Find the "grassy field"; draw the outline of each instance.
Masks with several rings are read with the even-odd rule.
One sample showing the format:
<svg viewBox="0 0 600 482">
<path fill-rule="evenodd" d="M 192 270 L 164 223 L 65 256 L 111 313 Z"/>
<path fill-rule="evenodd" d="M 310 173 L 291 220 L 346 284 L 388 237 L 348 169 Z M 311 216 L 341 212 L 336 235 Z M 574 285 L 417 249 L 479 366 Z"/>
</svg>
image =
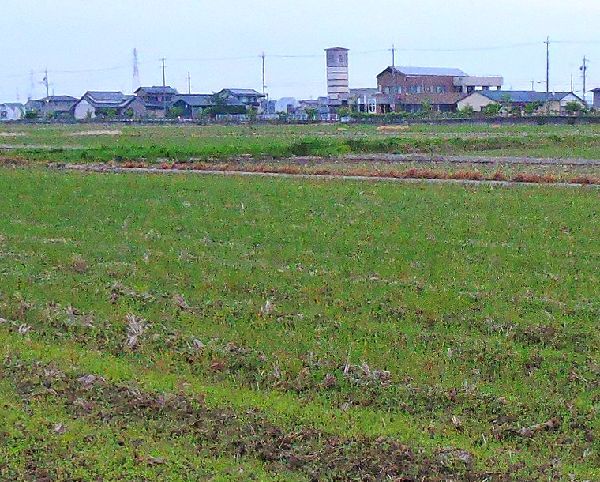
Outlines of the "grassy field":
<svg viewBox="0 0 600 482">
<path fill-rule="evenodd" d="M 119 480 L 250 480 L 373 480 L 386 478 L 479 480 L 501 476 L 515 480 L 600 480 L 599 426 L 600 206 L 598 190 L 539 187 L 503 188 L 246 178 L 83 174 L 1 168 L 0 173 L 0 351 L 0 479 Z M 108 153 L 132 148 L 134 127 L 106 140 Z M 597 151 L 595 130 L 577 128 Z M 23 142 L 52 143 L 29 131 Z M 73 144 L 101 142 L 85 136 Z M 148 145 L 150 129 L 136 142 Z M 526 135 L 549 137 L 534 128 Z M 192 150 L 205 148 L 191 141 Z"/>
<path fill-rule="evenodd" d="M 600 159 L 600 126 L 502 126 L 492 125 L 432 126 L 424 125 L 383 127 L 358 125 L 252 126 L 124 126 L 116 125 L 34 126 L 10 125 L 0 128 L 0 155 L 32 161 L 88 162 L 93 161 L 133 161 L 145 159 L 151 162 L 166 160 L 178 161 L 224 159 L 234 156 L 252 156 L 258 158 L 284 158 L 292 156 L 336 156 L 352 153 L 484 154 L 491 156 L 525 156 Z"/>
</svg>

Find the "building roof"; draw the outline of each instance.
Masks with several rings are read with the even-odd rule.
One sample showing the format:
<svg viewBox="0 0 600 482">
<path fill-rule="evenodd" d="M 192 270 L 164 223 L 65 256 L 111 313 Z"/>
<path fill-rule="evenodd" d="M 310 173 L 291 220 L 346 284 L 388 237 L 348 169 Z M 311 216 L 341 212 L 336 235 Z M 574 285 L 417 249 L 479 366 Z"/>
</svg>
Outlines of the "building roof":
<svg viewBox="0 0 600 482">
<path fill-rule="evenodd" d="M 350 91 L 350 96 L 377 95 L 379 92 L 378 88 L 351 88 Z"/>
<path fill-rule="evenodd" d="M 253 89 L 244 89 L 230 88 L 226 88 L 221 91 L 222 92 L 227 92 L 233 95 L 255 96 L 260 97 L 264 97 L 264 95 Z"/>
<path fill-rule="evenodd" d="M 594 88 L 596 89 L 592 89 L 591 92 L 598 93 L 600 93 L 600 88 Z"/>
<path fill-rule="evenodd" d="M 50 102 L 54 103 L 65 102 L 75 102 L 79 100 L 74 97 L 70 96 L 64 96 L 58 95 L 60 96 L 49 96 L 42 99 L 40 99 L 44 102 L 50 103 Z"/>
<path fill-rule="evenodd" d="M 555 92 L 547 94 L 546 92 L 526 91 L 507 91 L 497 90 L 493 91 L 489 90 L 487 91 L 477 91 L 475 92 L 497 102 L 508 101 L 512 103 L 528 103 L 554 101 L 561 101 L 567 96 L 571 95 L 579 99 L 579 97 L 571 92 Z"/>
<path fill-rule="evenodd" d="M 82 97 L 92 105 L 97 108 L 116 108 L 123 107 L 129 103 L 135 96 L 131 96 L 125 95 L 121 92 L 111 92 L 89 91 Z"/>
<path fill-rule="evenodd" d="M 140 92 L 152 95 L 168 94 L 175 95 L 179 94 L 177 90 L 169 86 L 153 86 L 151 87 L 139 87 L 135 92 L 138 96 Z"/>
<path fill-rule="evenodd" d="M 325 51 L 337 51 L 335 50 L 342 51 L 349 51 L 349 49 L 348 48 L 340 47 L 333 47 L 325 49 Z"/>
<path fill-rule="evenodd" d="M 182 101 L 191 107 L 206 107 L 211 106 L 215 104 L 212 94 L 179 94 L 173 98 L 173 103 L 178 103 L 176 102 Z"/>
<path fill-rule="evenodd" d="M 390 66 L 378 75 L 381 75 L 387 71 L 394 72 L 408 76 L 432 76 L 455 77 L 466 77 L 469 75 L 462 70 L 455 68 L 422 67 L 406 66 L 402 66 L 392 67 Z"/>
</svg>

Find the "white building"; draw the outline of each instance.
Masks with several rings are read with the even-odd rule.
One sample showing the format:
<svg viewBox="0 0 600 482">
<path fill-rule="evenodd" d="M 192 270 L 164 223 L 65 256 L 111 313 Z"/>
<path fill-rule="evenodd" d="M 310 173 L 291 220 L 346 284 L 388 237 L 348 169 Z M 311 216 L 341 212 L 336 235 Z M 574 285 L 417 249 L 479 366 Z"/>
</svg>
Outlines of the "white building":
<svg viewBox="0 0 600 482">
<path fill-rule="evenodd" d="M 5 103 L 0 105 L 0 121 L 13 121 L 22 119 L 24 117 L 25 109 L 23 105 L 19 103 Z"/>
</svg>

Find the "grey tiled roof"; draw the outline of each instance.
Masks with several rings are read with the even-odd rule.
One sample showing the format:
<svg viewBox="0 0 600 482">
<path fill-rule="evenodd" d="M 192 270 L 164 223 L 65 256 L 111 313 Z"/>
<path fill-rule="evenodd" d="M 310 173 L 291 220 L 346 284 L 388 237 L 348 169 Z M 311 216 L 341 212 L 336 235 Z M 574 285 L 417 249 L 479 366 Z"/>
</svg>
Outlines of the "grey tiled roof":
<svg viewBox="0 0 600 482">
<path fill-rule="evenodd" d="M 528 103 L 552 101 L 559 101 L 570 95 L 576 95 L 569 92 L 556 92 L 550 93 L 530 91 L 507 91 L 497 90 L 495 91 L 478 91 L 476 92 L 494 101 L 499 102 L 506 100 L 515 103 Z"/>
<path fill-rule="evenodd" d="M 58 95 L 60 96 L 49 96 L 42 99 L 42 101 L 50 103 L 69 102 L 75 102 L 79 100 L 74 97 L 70 96 L 62 96 Z"/>
<path fill-rule="evenodd" d="M 395 71 L 401 74 L 412 76 L 434 76 L 457 77 L 465 77 L 469 75 L 462 70 L 455 68 L 422 67 L 408 66 L 399 66 L 395 67 L 389 67 L 385 70 Z"/>
<path fill-rule="evenodd" d="M 254 96 L 263 97 L 263 94 L 262 94 L 257 91 L 253 89 L 237 89 L 227 88 L 222 91 L 223 92 L 228 92 L 234 95 L 239 95 Z"/>
<path fill-rule="evenodd" d="M 154 86 L 150 87 L 142 87 L 138 88 L 135 92 L 137 94 L 142 92 L 153 95 L 160 94 L 166 94 L 177 95 L 179 91 L 169 86 Z"/>
<path fill-rule="evenodd" d="M 188 105 L 192 107 L 205 107 L 209 106 L 214 105 L 213 94 L 181 94 L 173 97 L 173 103 L 177 103 L 179 101 L 183 101 Z"/>
<path fill-rule="evenodd" d="M 82 97 L 95 107 L 116 108 L 125 106 L 128 102 L 134 98 L 134 96 L 129 96 L 125 95 L 121 92 L 109 92 L 89 91 Z"/>
</svg>

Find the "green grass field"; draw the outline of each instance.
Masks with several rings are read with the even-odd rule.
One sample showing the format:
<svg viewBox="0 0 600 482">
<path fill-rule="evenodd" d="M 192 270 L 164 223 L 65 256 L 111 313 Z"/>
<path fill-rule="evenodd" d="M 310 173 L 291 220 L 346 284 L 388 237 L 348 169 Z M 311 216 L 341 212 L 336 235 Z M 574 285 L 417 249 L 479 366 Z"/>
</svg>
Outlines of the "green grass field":
<svg viewBox="0 0 600 482">
<path fill-rule="evenodd" d="M 284 158 L 296 155 L 336 156 L 351 153 L 485 154 L 491 156 L 507 155 L 540 157 L 600 159 L 600 125 L 578 126 L 504 126 L 486 125 L 438 126 L 421 125 L 393 127 L 382 130 L 374 126 L 355 125 L 221 126 L 131 126 L 90 124 L 74 126 L 35 126 L 15 125 L 5 126 L 0 129 L 0 155 L 32 161 L 89 162 L 94 161 L 129 161 L 143 159 L 153 162 L 166 159 L 179 161 L 220 159 L 248 155 L 260 158 Z"/>
<path fill-rule="evenodd" d="M 429 479 L 600 480 L 599 424 L 600 198 L 596 188 L 521 187 L 513 188 L 248 178 L 83 174 L 2 168 L 0 172 L 0 414 L 0 480 L 19 480 L 326 480 Z M 126 147 L 119 140 L 75 139 L 73 144 L 106 142 L 110 153 L 151 141 L 147 130 L 137 142 L 128 127 Z M 596 130 L 577 128 L 590 142 L 576 152 L 598 152 Z M 44 129 L 10 142 L 50 143 Z M 205 149 L 199 140 L 179 147 L 171 132 L 166 149 Z M 549 137 L 533 128 L 526 135 Z"/>
</svg>

